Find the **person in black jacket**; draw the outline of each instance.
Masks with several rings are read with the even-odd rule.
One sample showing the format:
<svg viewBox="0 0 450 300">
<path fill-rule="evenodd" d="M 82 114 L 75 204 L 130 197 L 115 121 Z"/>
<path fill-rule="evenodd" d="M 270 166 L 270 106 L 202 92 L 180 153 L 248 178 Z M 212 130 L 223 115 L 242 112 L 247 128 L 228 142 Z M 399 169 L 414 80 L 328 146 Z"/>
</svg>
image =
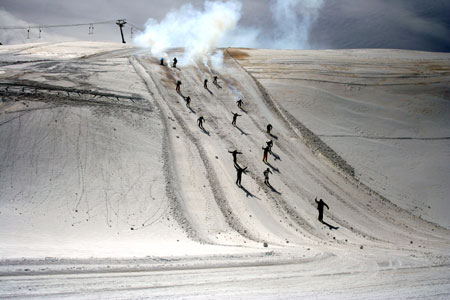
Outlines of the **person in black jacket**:
<svg viewBox="0 0 450 300">
<path fill-rule="evenodd" d="M 238 116 L 242 116 L 236 113 L 231 112 L 233 115 L 232 123 L 230 123 L 234 126 L 236 126 L 236 121 Z"/>
<path fill-rule="evenodd" d="M 247 168 L 248 167 L 242 168 L 238 165 L 236 163 L 235 166 L 237 172 L 237 176 L 236 185 L 240 186 L 239 187 L 243 186 L 241 185 L 242 173 L 244 173 Z"/>
<path fill-rule="evenodd" d="M 321 198 L 318 202 L 317 200 L 317 196 L 315 199 L 315 203 L 316 202 L 318 207 L 317 208 L 319 212 L 318 220 L 321 222 L 323 222 L 323 216 L 324 206 L 326 206 L 328 210 L 329 208 L 328 206 Z"/>
<path fill-rule="evenodd" d="M 197 121 L 199 127 L 203 130 L 205 130 L 203 126 L 203 123 L 205 120 L 203 116 L 200 116 Z"/>
</svg>

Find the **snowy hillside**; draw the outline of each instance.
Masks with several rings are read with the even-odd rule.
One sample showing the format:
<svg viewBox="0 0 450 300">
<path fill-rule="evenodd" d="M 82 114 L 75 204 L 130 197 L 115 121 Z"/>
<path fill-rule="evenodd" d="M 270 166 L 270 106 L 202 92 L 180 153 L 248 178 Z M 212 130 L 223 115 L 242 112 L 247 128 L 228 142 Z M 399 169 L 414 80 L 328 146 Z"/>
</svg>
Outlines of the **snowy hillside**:
<svg viewBox="0 0 450 300">
<path fill-rule="evenodd" d="M 355 294 L 368 299 L 406 298 L 412 296 L 442 298 L 449 297 L 450 222 L 448 218 L 450 155 L 449 55 L 399 51 L 294 51 L 226 49 L 223 67 L 216 69 L 210 61 L 175 68 L 160 65 L 146 50 L 118 44 L 76 42 L 7 46 L 0 47 L 0 298 L 38 296 L 48 299 L 62 294 L 76 298 L 198 297 L 257 298 L 310 299 L 314 297 L 349 299 Z M 236 163 L 247 171 L 242 176 L 242 186 L 238 188 L 231 150 L 239 150 Z M 330 208 L 324 212 L 324 223 L 319 222 L 315 197 L 322 198 Z M 266 165 L 263 161 L 263 149 L 269 139 L 274 143 Z M 268 167 L 270 186 L 265 184 L 263 173 Z M 173 49 L 169 55 L 180 57 L 183 49 Z M 201 115 L 205 120 L 203 131 L 196 122 Z M 70 275 L 84 273 L 72 285 Z M 235 127 L 231 124 L 233 113 L 239 113 Z M 142 274 L 143 280 L 133 280 L 133 274 Z M 175 89 L 177 80 L 182 82 L 179 94 Z M 269 122 L 273 127 L 271 135 L 265 131 Z M 188 96 L 192 99 L 189 108 L 184 99 Z M 218 75 L 218 84 L 213 84 L 213 75 Z M 242 97 L 242 109 L 235 103 Z M 204 89 L 204 79 L 208 79 L 208 89 Z"/>
<path fill-rule="evenodd" d="M 450 58 L 449 54 L 391 50 L 299 51 L 285 51 L 245 50 L 239 56 L 239 50 L 235 50 L 241 65 L 252 74 L 282 107 L 286 118 L 294 118 L 310 129 L 337 152 L 354 168 L 358 178 L 373 189 L 408 211 L 427 220 L 450 228 L 448 213 L 450 209 L 450 114 Z"/>
</svg>

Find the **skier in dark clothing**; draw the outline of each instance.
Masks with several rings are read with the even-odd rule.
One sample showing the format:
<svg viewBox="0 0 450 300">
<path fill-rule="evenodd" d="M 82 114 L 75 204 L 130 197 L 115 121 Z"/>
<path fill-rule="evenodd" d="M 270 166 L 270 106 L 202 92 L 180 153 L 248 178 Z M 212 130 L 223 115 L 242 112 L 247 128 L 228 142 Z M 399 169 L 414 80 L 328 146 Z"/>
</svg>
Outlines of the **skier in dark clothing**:
<svg viewBox="0 0 450 300">
<path fill-rule="evenodd" d="M 243 103 L 242 99 L 240 99 L 236 102 L 238 107 L 241 108 L 243 107 L 241 107 Z"/>
<path fill-rule="evenodd" d="M 217 80 L 218 80 L 218 76 L 214 76 L 213 79 L 213 83 L 217 88 L 221 89 L 222 88 L 219 84 Z"/>
<path fill-rule="evenodd" d="M 265 146 L 267 147 L 262 147 L 262 148 L 264 151 L 263 158 L 263 162 L 266 163 L 267 163 L 267 159 L 269 150 L 269 146 Z"/>
<path fill-rule="evenodd" d="M 324 206 L 326 206 L 328 210 L 329 208 L 328 206 L 321 198 L 318 202 L 317 200 L 317 196 L 315 199 L 315 203 L 316 202 L 318 206 L 317 208 L 319 212 L 318 220 L 321 222 L 323 222 L 323 216 Z"/>
<path fill-rule="evenodd" d="M 160 59 L 160 65 L 164 65 L 164 59 L 162 56 Z"/>
<path fill-rule="evenodd" d="M 264 175 L 265 180 L 264 183 L 269 186 L 270 186 L 269 179 L 269 173 L 273 174 L 268 167 L 263 173 Z"/>
<path fill-rule="evenodd" d="M 233 150 L 235 151 L 227 151 L 232 154 L 233 157 L 233 161 L 236 166 L 237 163 L 237 154 L 241 154 L 243 153 L 236 151 L 238 150 Z"/>
<path fill-rule="evenodd" d="M 268 140 L 270 141 L 266 142 L 268 149 L 269 147 L 268 151 L 271 155 L 272 153 L 271 149 L 273 145 L 273 141 L 272 140 Z"/>
<path fill-rule="evenodd" d="M 235 166 L 237 172 L 237 176 L 236 185 L 240 186 L 239 187 L 243 186 L 241 185 L 242 173 L 244 173 L 247 168 L 248 167 L 242 168 L 238 165 L 236 163 Z"/>
<path fill-rule="evenodd" d="M 176 84 L 176 92 L 179 93 L 180 93 L 180 88 L 181 84 L 182 84 L 180 80 L 178 80 Z"/>
<path fill-rule="evenodd" d="M 231 124 L 234 126 L 236 126 L 236 121 L 238 116 L 242 116 L 236 113 L 233 113 L 231 110 L 231 112 L 233 115 L 233 119 Z"/>
<path fill-rule="evenodd" d="M 270 132 L 272 128 L 272 126 L 273 125 L 269 124 L 267 126 L 267 133 L 270 134 L 272 133 Z"/>
<path fill-rule="evenodd" d="M 178 62 L 176 58 L 174 58 L 173 61 L 173 67 L 176 68 L 177 62 Z"/>
<path fill-rule="evenodd" d="M 186 103 L 186 107 L 188 107 L 189 109 L 191 100 L 190 96 L 187 96 L 185 99 Z"/>
<path fill-rule="evenodd" d="M 203 123 L 205 120 L 203 117 L 204 116 L 200 116 L 197 121 L 198 122 L 198 126 L 203 130 L 204 130 Z"/>
<path fill-rule="evenodd" d="M 207 89 L 208 89 L 207 83 L 208 81 L 206 78 L 204 81 L 204 88 Z"/>
</svg>

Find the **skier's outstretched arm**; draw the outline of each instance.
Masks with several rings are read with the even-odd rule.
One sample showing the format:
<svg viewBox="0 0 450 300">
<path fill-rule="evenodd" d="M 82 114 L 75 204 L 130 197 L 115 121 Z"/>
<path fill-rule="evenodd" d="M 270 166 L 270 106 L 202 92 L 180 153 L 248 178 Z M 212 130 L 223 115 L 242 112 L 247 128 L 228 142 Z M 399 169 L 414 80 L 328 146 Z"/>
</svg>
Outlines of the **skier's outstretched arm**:
<svg viewBox="0 0 450 300">
<path fill-rule="evenodd" d="M 315 198 L 315 202 L 318 204 L 320 202 L 317 201 L 317 197 Z"/>
<path fill-rule="evenodd" d="M 327 208 L 328 210 L 329 208 L 329 207 L 325 202 L 324 204 Z"/>
</svg>

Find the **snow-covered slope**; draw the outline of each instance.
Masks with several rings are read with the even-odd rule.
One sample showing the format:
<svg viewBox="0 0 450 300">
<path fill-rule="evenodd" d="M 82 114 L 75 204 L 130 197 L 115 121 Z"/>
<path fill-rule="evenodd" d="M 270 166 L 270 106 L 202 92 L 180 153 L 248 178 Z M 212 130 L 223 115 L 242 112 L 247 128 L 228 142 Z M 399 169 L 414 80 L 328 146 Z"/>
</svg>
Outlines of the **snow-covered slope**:
<svg viewBox="0 0 450 300">
<path fill-rule="evenodd" d="M 389 50 L 301 51 L 291 51 L 239 50 L 235 51 L 241 65 L 264 86 L 272 96 L 290 116 L 295 118 L 310 129 L 354 167 L 358 178 L 373 189 L 413 214 L 446 227 L 450 228 L 448 213 L 450 209 L 450 124 L 450 55 L 445 53 L 435 53 Z"/>
<path fill-rule="evenodd" d="M 424 220 L 395 204 L 382 189 L 395 190 L 378 182 L 372 186 L 359 163 L 369 154 L 355 150 L 340 139 L 334 144 L 336 131 L 320 131 L 311 119 L 325 117 L 320 110 L 309 109 L 309 117 L 303 118 L 303 104 L 343 99 L 339 92 L 321 90 L 311 97 L 312 87 L 299 88 L 297 83 L 273 74 L 292 74 L 292 65 L 310 64 L 315 57 L 338 61 L 345 58 L 323 52 L 291 52 L 291 58 L 285 52 L 235 49 L 226 49 L 224 67 L 215 70 L 209 63 L 173 68 L 159 65 L 159 61 L 146 55 L 144 50 L 122 45 L 93 43 L 63 43 L 0 47 L 1 70 L 0 75 L 0 238 L 1 274 L 8 275 L 71 273 L 75 265 L 82 272 L 192 270 L 209 268 L 265 266 L 277 281 L 304 271 L 310 274 L 333 274 L 348 284 L 355 281 L 335 274 L 355 271 L 363 277 L 384 270 L 391 272 L 398 268 L 425 268 L 430 287 L 416 289 L 424 295 L 434 295 L 429 289 L 437 286 L 439 291 L 448 287 L 448 276 L 432 282 L 437 273 L 427 267 L 435 265 L 448 270 L 449 230 Z M 327 105 L 331 125 L 339 124 L 341 110 L 358 110 L 360 103 L 353 98 L 349 103 Z M 323 198 L 330 208 L 326 210 L 324 221 L 340 229 L 332 231 L 318 220 L 314 197 Z M 230 149 L 243 152 L 237 158 L 238 164 L 248 168 L 242 179 L 242 188 L 235 186 L 236 173 Z M 61 292 L 57 287 L 39 283 L 28 295 L 56 295 Z M 0 284 L 5 296 L 18 295 L 17 288 L 6 277 Z M 268 139 L 273 139 L 274 145 L 267 165 L 262 162 L 262 148 Z M 110 290 L 115 284 L 98 277 L 93 289 Z M 190 109 L 175 89 L 176 80 L 182 80 L 181 94 L 192 98 Z M 369 113 L 373 130 L 384 130 L 385 123 Z M 295 299 L 301 295 L 301 287 L 290 290 L 291 282 L 281 284 Z M 444 117 L 439 113 L 434 127 L 446 132 Z M 238 270 L 237 282 L 258 276 Z M 344 122 L 364 123 L 352 113 L 347 113 Z M 264 184 L 263 170 L 270 168 L 270 187 Z M 266 57 L 285 57 L 285 62 L 275 64 Z M 269 266 L 289 264 L 280 274 Z M 237 127 L 231 126 L 232 112 L 238 112 Z M 196 124 L 200 115 L 206 119 L 203 131 Z M 265 290 L 268 297 L 282 292 L 274 288 Z M 235 106 L 238 98 L 244 99 L 243 110 Z M 172 49 L 171 56 L 181 56 L 182 49 Z M 219 86 L 211 83 L 214 73 L 219 77 Z M 272 136 L 265 132 L 268 123 L 273 125 Z M 217 282 L 230 281 L 229 273 L 224 275 Z M 209 90 L 203 87 L 203 79 L 209 79 Z M 296 106 L 298 92 L 305 100 Z M 403 199 L 403 203 L 414 203 L 415 197 Z M 222 286 L 218 290 L 224 295 L 229 290 Z M 175 272 L 174 278 L 183 278 L 184 274 Z M 316 281 L 312 289 L 320 289 L 320 282 Z M 158 278 L 146 278 L 148 285 Z M 248 286 L 256 292 L 258 284 Z M 58 277 L 63 287 L 69 284 Z M 129 257 L 143 257 L 137 261 Z M 204 290 L 204 295 L 215 294 Z"/>
</svg>

